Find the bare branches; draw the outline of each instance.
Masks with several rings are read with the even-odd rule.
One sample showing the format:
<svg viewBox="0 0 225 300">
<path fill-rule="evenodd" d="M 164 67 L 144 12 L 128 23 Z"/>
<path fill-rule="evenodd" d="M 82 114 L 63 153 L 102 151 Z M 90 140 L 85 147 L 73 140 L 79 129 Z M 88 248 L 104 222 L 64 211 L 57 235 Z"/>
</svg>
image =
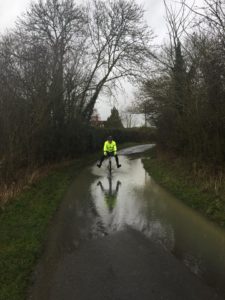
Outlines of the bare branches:
<svg viewBox="0 0 225 300">
<path fill-rule="evenodd" d="M 98 82 L 96 86 L 96 92 L 91 99 L 84 110 L 85 116 L 88 109 L 91 111 L 100 92 L 106 83 L 127 76 L 135 76 L 140 74 L 140 71 L 146 60 L 149 46 L 153 36 L 146 26 L 143 21 L 143 10 L 133 1 L 129 1 L 125 0 L 121 1 L 111 1 L 107 2 L 100 0 L 99 1 L 94 1 L 94 5 L 89 7 L 88 16 L 89 14 L 88 32 L 90 39 L 91 49 L 89 58 L 95 67 L 92 70 L 91 77 L 83 96 L 85 98 L 90 85 L 93 78 L 97 78 Z"/>
<path fill-rule="evenodd" d="M 182 4 L 187 7 L 190 11 L 201 18 L 202 18 L 202 22 L 206 22 L 209 27 L 210 27 L 211 31 L 221 36 L 221 38 L 224 38 L 225 26 L 225 2 L 220 0 L 204 0 L 204 5 L 201 7 L 192 7 L 187 4 L 185 0 L 182 0 Z"/>
<path fill-rule="evenodd" d="M 179 6 L 177 11 L 173 6 L 168 4 L 166 0 L 164 0 L 164 4 L 166 12 L 166 19 L 168 26 L 168 31 L 170 39 L 170 41 L 176 48 L 178 40 L 181 40 L 182 34 L 187 33 L 187 29 L 188 29 L 192 21 L 191 10 L 186 8 L 186 7 L 183 2 Z M 190 7 L 191 9 L 194 5 L 194 1 Z"/>
</svg>

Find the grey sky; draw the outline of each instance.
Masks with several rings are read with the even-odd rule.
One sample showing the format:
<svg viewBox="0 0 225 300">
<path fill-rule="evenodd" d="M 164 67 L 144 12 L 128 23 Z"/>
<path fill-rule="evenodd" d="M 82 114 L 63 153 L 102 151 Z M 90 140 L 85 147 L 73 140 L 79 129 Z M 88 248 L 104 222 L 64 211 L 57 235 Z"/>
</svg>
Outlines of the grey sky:
<svg viewBox="0 0 225 300">
<path fill-rule="evenodd" d="M 0 0 L 0 31 L 2 32 L 6 29 L 13 26 L 14 23 L 17 17 L 18 16 L 29 6 L 30 0 Z"/>
<path fill-rule="evenodd" d="M 25 11 L 31 1 L 32 0 L 0 0 L 0 30 L 1 32 L 13 25 L 17 17 L 18 16 Z M 163 5 L 163 0 L 137 0 L 138 4 L 143 4 L 146 11 L 146 18 L 149 24 L 154 30 L 157 34 L 161 35 L 165 33 L 165 23 L 163 19 L 164 10 Z"/>
</svg>

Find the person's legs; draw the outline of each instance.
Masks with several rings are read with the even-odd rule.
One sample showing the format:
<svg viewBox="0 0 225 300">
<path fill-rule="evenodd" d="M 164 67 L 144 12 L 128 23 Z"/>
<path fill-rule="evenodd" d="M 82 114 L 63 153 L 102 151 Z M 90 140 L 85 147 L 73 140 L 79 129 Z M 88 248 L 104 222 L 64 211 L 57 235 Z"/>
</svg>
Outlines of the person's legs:
<svg viewBox="0 0 225 300">
<path fill-rule="evenodd" d="M 109 153 L 108 152 L 106 156 L 104 155 L 102 156 L 98 164 L 96 165 L 100 168 L 102 164 L 102 163 L 104 160 L 108 155 L 113 155 Z M 119 160 L 117 155 L 114 155 L 116 161 L 117 167 L 118 168 L 122 167 L 121 166 L 121 164 L 119 164 Z"/>
<path fill-rule="evenodd" d="M 98 164 L 96 165 L 100 168 L 101 167 L 102 163 L 107 156 L 108 154 L 106 156 L 104 155 L 103 154 Z"/>
<path fill-rule="evenodd" d="M 117 168 L 121 167 L 121 164 L 119 164 L 119 160 L 117 155 L 114 155 L 115 157 L 116 162 L 117 166 Z"/>
<path fill-rule="evenodd" d="M 103 155 L 100 160 L 98 164 L 96 165 L 100 168 L 101 167 L 103 160 L 104 162 L 105 156 Z"/>
</svg>

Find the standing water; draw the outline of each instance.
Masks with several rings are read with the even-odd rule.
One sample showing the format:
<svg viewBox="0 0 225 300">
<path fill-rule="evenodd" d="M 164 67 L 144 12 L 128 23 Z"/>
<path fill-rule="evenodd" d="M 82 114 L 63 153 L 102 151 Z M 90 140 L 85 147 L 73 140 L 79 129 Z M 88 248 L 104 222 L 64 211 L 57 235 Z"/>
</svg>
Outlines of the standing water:
<svg viewBox="0 0 225 300">
<path fill-rule="evenodd" d="M 92 172 L 97 178 L 91 185 L 91 196 L 95 210 L 97 214 L 97 221 L 95 224 L 95 231 L 102 235 L 107 235 L 113 232 L 122 230 L 129 226 L 141 232 L 149 238 L 159 243 L 178 258 L 183 261 L 185 265 L 189 267 L 192 272 L 199 276 L 210 285 L 214 287 L 225 296 L 225 231 L 214 225 L 199 214 L 182 203 L 161 187 L 147 174 L 144 168 L 140 157 L 120 156 L 122 168 L 118 170 L 114 167 L 112 176 L 108 176 L 107 169 L 107 161 L 100 170 L 93 166 Z M 131 154 L 129 153 L 123 152 L 122 154 Z"/>
</svg>

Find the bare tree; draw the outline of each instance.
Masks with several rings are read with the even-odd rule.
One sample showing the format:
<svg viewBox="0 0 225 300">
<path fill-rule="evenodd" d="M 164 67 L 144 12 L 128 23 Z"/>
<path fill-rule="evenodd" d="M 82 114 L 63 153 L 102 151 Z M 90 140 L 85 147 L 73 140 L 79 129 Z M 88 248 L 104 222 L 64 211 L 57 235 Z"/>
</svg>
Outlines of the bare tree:
<svg viewBox="0 0 225 300">
<path fill-rule="evenodd" d="M 98 97 L 104 86 L 122 77 L 127 77 L 140 76 L 146 57 L 152 37 L 152 33 L 148 29 L 143 19 L 143 9 L 133 1 L 124 0 L 108 1 L 96 0 L 88 9 L 88 18 L 89 54 L 89 61 L 92 69 L 82 96 L 82 115 L 88 120 L 92 113 L 93 108 Z"/>
<path fill-rule="evenodd" d="M 225 21 L 225 4 L 224 0 L 205 0 L 203 1 L 203 5 L 199 7 L 200 6 L 192 5 L 193 6 L 188 5 L 187 1 L 185 0 L 181 0 L 182 6 L 186 6 L 189 10 L 200 17 L 199 22 L 198 20 L 197 25 L 203 24 L 203 28 L 208 31 L 209 35 L 210 31 L 214 33 L 214 34 L 219 35 L 223 42 L 224 43 Z M 210 30 L 209 32 L 208 29 L 205 27 L 206 23 L 209 26 Z"/>
<path fill-rule="evenodd" d="M 55 126 L 60 128 L 64 121 L 65 108 L 64 105 L 64 92 L 65 88 L 64 83 L 65 67 L 72 55 L 76 56 L 73 61 L 79 62 L 78 53 L 82 53 L 78 50 L 82 46 L 84 38 L 82 32 L 85 18 L 80 8 L 77 7 L 72 0 L 47 0 L 46 2 L 40 1 L 37 3 L 33 3 L 23 18 L 19 20 L 17 32 L 24 42 L 36 47 L 39 45 L 45 45 L 49 52 L 49 59 L 48 64 L 49 74 L 48 85 L 49 95 L 51 98 L 51 105 L 52 115 Z"/>
</svg>

